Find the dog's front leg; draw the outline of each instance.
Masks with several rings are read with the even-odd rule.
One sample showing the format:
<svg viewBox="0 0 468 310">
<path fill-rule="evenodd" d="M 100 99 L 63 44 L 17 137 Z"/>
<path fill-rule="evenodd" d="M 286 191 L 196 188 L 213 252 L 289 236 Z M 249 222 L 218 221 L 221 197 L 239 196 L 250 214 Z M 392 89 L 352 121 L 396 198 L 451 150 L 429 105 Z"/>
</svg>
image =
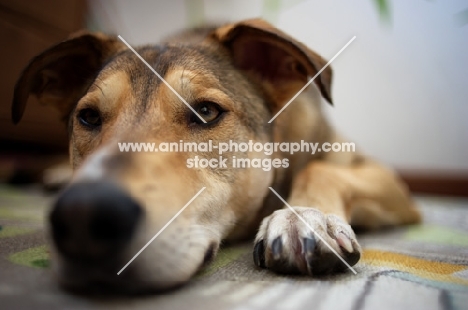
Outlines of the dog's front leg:
<svg viewBox="0 0 468 310">
<path fill-rule="evenodd" d="M 299 273 L 313 275 L 328 274 L 345 270 L 349 267 L 337 256 L 339 255 L 350 267 L 357 263 L 361 255 L 361 248 L 351 227 L 351 223 L 374 229 L 381 226 L 413 223 L 419 221 L 419 214 L 413 206 L 412 201 L 405 188 L 393 173 L 378 164 L 365 160 L 365 162 L 350 166 L 342 166 L 326 162 L 311 162 L 295 179 L 290 197 L 287 201 L 289 205 L 265 218 L 255 239 L 254 260 L 257 266 L 267 268 L 284 273 Z"/>
</svg>

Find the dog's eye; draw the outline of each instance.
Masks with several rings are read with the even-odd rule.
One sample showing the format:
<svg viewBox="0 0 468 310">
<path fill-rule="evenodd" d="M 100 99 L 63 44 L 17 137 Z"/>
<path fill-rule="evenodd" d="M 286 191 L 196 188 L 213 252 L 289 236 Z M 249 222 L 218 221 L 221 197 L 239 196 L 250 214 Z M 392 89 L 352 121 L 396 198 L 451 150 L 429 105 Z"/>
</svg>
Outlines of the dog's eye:
<svg viewBox="0 0 468 310">
<path fill-rule="evenodd" d="M 78 116 L 79 122 L 83 125 L 92 129 L 99 127 L 102 123 L 101 117 L 98 111 L 94 109 L 88 108 L 82 109 L 84 110 L 79 111 Z"/>
<path fill-rule="evenodd" d="M 211 123 L 219 119 L 219 117 L 223 114 L 224 110 L 217 104 L 212 102 L 205 101 L 195 105 L 194 110 L 205 120 L 207 124 Z M 191 122 L 199 124 L 204 124 L 200 119 L 199 117 L 192 113 L 191 120 Z"/>
</svg>

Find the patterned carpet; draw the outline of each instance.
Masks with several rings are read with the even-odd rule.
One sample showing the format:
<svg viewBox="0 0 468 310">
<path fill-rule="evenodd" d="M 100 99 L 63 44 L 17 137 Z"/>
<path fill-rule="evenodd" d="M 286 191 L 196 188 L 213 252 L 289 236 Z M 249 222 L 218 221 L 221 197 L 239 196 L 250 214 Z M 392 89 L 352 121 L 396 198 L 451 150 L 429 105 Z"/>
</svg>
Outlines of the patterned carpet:
<svg viewBox="0 0 468 310">
<path fill-rule="evenodd" d="M 216 261 L 201 273 L 190 283 L 182 288 L 163 295 L 128 298 L 89 298 L 67 294 L 57 287 L 49 268 L 50 263 L 43 228 L 44 215 L 51 198 L 36 190 L 22 190 L 2 185 L 0 189 L 0 309 L 99 309 L 103 308 L 122 309 L 233 309 L 408 309 L 468 309 L 468 199 L 416 197 L 424 213 L 424 224 L 360 235 L 359 239 L 364 249 L 363 259 L 355 267 L 357 274 L 347 273 L 338 276 L 316 279 L 298 276 L 290 277 L 277 275 L 265 270 L 258 270 L 253 263 L 250 244 L 242 244 L 222 249 Z"/>
</svg>

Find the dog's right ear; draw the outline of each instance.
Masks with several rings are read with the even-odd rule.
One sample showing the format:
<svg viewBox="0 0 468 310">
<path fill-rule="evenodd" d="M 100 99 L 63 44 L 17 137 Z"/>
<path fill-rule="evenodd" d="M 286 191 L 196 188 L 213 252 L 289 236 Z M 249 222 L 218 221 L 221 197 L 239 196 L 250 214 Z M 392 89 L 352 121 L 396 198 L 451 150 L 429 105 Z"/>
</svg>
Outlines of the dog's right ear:
<svg viewBox="0 0 468 310">
<path fill-rule="evenodd" d="M 58 110 L 63 118 L 67 117 L 77 102 L 82 96 L 106 61 L 120 51 L 127 47 L 116 38 L 100 34 L 93 34 L 81 32 L 45 51 L 32 59 L 21 75 L 15 86 L 12 109 L 12 120 L 16 125 L 21 119 L 25 110 L 28 99 L 31 94 L 37 97 L 39 103 L 52 106 Z"/>
<path fill-rule="evenodd" d="M 275 109 L 279 109 L 306 84 L 309 78 L 317 74 L 327 63 L 323 58 L 303 44 L 262 19 L 250 19 L 238 23 L 225 25 L 214 30 L 210 37 L 220 43 L 227 48 L 236 66 L 249 74 L 263 85 L 268 93 L 275 99 Z M 331 104 L 332 100 L 331 94 L 332 72 L 331 67 L 326 67 L 314 81 L 324 98 Z"/>
</svg>

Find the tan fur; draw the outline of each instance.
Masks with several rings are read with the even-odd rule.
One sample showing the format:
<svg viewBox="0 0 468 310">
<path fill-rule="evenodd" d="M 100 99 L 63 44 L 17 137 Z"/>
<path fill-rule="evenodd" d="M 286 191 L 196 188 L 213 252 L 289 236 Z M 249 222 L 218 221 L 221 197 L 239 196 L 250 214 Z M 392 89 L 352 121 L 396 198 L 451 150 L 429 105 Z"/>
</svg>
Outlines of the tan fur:
<svg viewBox="0 0 468 310">
<path fill-rule="evenodd" d="M 270 126 L 267 121 L 326 63 L 321 57 L 279 30 L 261 20 L 252 20 L 191 34 L 183 34 L 167 41 L 167 49 L 174 49 L 174 54 L 165 54 L 156 50 L 140 49 L 141 56 L 154 64 L 170 64 L 163 78 L 188 102 L 204 101 L 215 102 L 228 112 L 214 127 L 202 127 L 187 123 L 187 109 L 172 91 L 165 86 L 133 55 L 118 42 L 101 35 L 76 36 L 68 44 L 73 46 L 73 40 L 90 40 L 101 43 L 102 53 L 90 53 L 87 63 L 112 61 L 97 72 L 97 79 L 87 78 L 88 83 L 60 90 L 60 104 L 51 102 L 71 118 L 70 154 L 72 165 L 76 170 L 72 183 L 94 180 L 110 180 L 128 191 L 145 209 L 145 216 L 130 244 L 121 254 L 123 263 L 130 258 L 202 188 L 207 188 L 140 256 L 127 270 L 127 277 L 111 275 L 99 279 L 110 284 L 126 287 L 130 282 L 134 289 L 171 287 L 188 280 L 202 266 L 207 249 L 217 250 L 223 239 L 239 239 L 250 237 L 258 230 L 254 255 L 258 265 L 282 272 L 299 272 L 311 274 L 344 270 L 338 265 L 320 269 L 321 259 L 308 261 L 303 257 L 297 257 L 299 247 L 308 255 L 303 239 L 293 240 L 295 236 L 313 238 L 312 234 L 303 230 L 288 208 L 271 213 L 284 206 L 268 187 L 272 187 L 324 234 L 336 250 L 354 264 L 359 258 L 360 248 L 348 223 L 369 228 L 414 223 L 420 219 L 406 188 L 394 173 L 357 153 L 297 153 L 292 156 L 276 152 L 272 157 L 289 159 L 290 168 L 267 171 L 260 169 L 187 169 L 186 162 L 189 157 L 218 158 L 217 151 L 201 153 L 120 153 L 116 142 L 147 142 L 151 143 L 187 141 L 202 142 L 212 140 L 216 143 L 229 141 L 292 142 L 303 140 L 322 143 L 343 141 L 326 121 L 320 107 L 323 96 L 331 102 L 331 69 L 326 69 L 312 86 L 297 98 Z M 19 120 L 26 104 L 25 98 L 31 93 L 44 100 L 58 91 L 52 87 L 34 88 L 34 80 L 74 59 L 74 54 L 58 63 L 51 53 L 64 53 L 61 45 L 42 55 L 44 68 L 38 68 L 34 61 L 26 70 L 17 87 L 13 111 L 15 120 Z M 94 279 L 93 270 L 79 269 L 56 252 L 57 264 L 61 282 L 68 286 L 82 286 Z M 88 107 L 99 109 L 103 123 L 99 131 L 86 129 L 76 120 L 79 112 Z M 266 72 L 252 63 L 253 51 L 271 50 L 269 56 L 278 61 L 276 71 Z M 219 66 L 197 54 L 197 47 L 221 58 Z M 228 153 L 224 157 L 267 158 L 263 153 Z M 195 44 L 195 49 L 181 45 L 177 39 L 190 37 L 190 44 Z M 272 245 L 277 237 L 282 239 L 282 252 Z M 321 243 L 322 253 L 328 251 Z"/>
</svg>

